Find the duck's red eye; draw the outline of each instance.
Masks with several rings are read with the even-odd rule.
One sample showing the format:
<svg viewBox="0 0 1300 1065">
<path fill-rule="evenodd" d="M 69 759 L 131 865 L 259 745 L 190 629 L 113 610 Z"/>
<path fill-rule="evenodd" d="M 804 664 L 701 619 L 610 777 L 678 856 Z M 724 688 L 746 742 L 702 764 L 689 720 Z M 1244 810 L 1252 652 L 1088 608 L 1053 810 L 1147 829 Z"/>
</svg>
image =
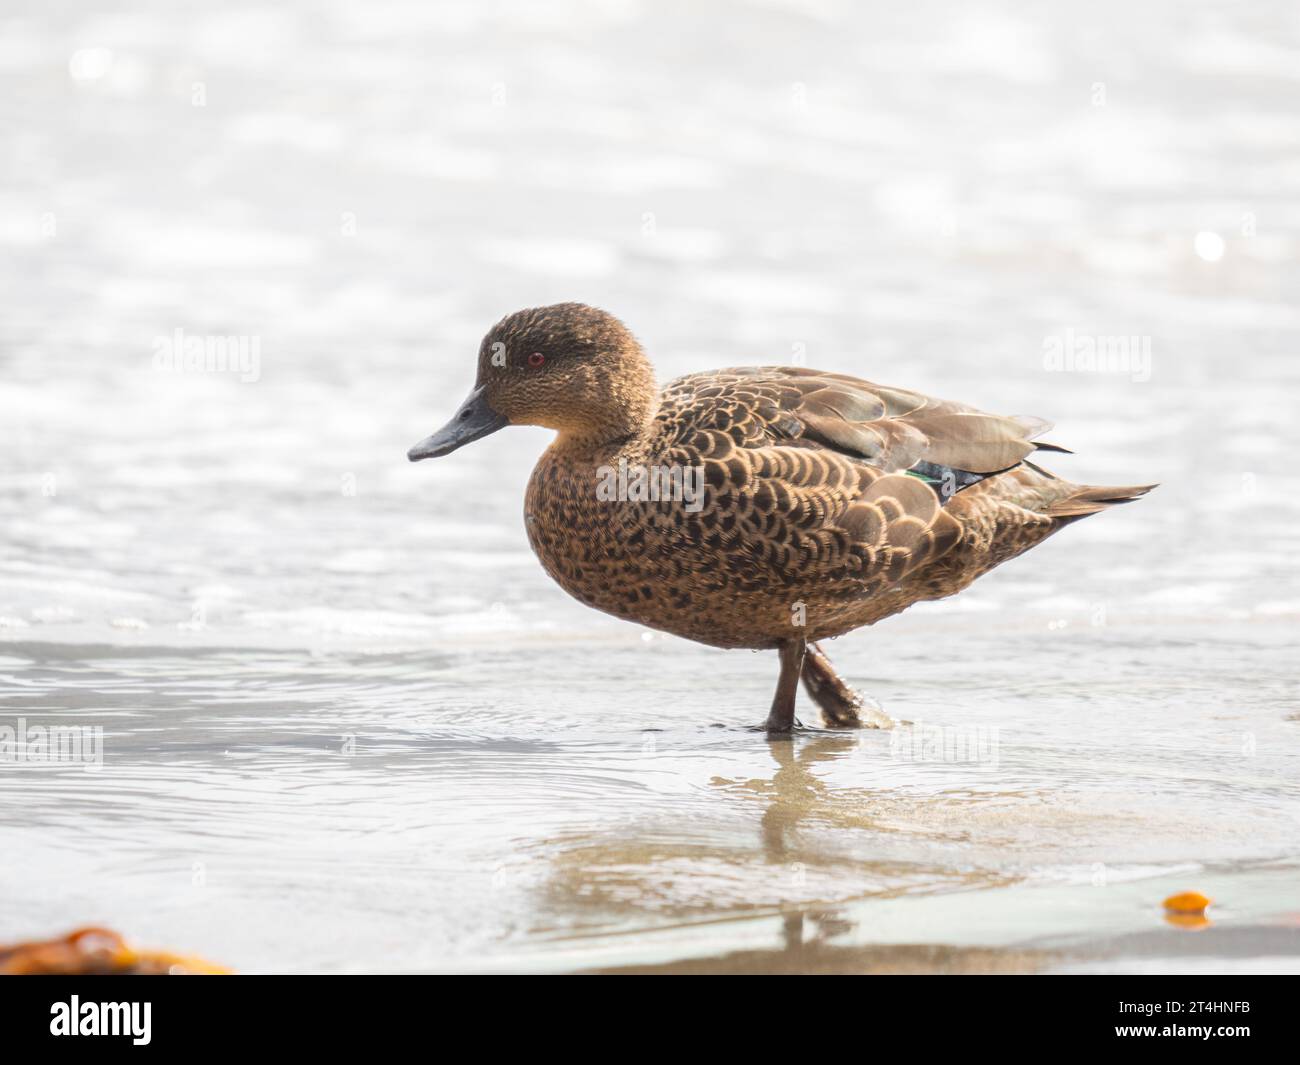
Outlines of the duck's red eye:
<svg viewBox="0 0 1300 1065">
<path fill-rule="evenodd" d="M 528 356 L 528 361 L 529 365 L 535 368 L 543 365 L 545 361 L 545 356 L 539 352 L 534 352 Z"/>
</svg>

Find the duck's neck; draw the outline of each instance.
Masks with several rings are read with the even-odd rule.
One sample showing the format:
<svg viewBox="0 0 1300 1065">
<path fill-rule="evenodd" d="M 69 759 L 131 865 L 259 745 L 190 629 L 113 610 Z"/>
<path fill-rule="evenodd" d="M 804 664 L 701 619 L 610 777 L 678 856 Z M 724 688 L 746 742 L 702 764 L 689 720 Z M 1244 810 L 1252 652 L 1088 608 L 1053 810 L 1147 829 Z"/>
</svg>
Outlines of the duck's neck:
<svg viewBox="0 0 1300 1065">
<path fill-rule="evenodd" d="M 624 425 L 611 425 L 583 431 L 560 431 L 552 445 L 552 450 L 573 461 L 584 460 L 603 461 L 613 457 L 640 455 L 649 448 L 653 416 L 644 423 L 632 426 Z"/>
<path fill-rule="evenodd" d="M 660 402 L 659 391 L 647 363 L 644 374 L 612 384 L 596 408 L 574 412 L 581 415 L 568 425 L 560 427 L 552 449 L 572 459 L 604 459 L 611 456 L 640 454 L 648 448 Z"/>
</svg>

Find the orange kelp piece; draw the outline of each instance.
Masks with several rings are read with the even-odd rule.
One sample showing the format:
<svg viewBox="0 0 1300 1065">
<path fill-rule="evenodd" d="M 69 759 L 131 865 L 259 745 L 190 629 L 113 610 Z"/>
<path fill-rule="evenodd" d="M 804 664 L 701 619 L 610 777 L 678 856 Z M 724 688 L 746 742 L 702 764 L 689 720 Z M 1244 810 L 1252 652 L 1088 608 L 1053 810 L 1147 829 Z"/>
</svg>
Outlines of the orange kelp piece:
<svg viewBox="0 0 1300 1065">
<path fill-rule="evenodd" d="M 0 946 L 0 975 L 79 975 L 102 974 L 129 975 L 211 975 L 228 974 L 229 970 L 201 959 L 162 952 L 135 950 L 118 933 L 100 927 L 87 927 L 75 930 L 62 938 Z"/>
<path fill-rule="evenodd" d="M 1165 899 L 1163 904 L 1165 909 L 1174 913 L 1189 915 L 1203 915 L 1205 911 L 1211 904 L 1212 899 L 1198 892 L 1190 891 L 1176 894 Z"/>
</svg>

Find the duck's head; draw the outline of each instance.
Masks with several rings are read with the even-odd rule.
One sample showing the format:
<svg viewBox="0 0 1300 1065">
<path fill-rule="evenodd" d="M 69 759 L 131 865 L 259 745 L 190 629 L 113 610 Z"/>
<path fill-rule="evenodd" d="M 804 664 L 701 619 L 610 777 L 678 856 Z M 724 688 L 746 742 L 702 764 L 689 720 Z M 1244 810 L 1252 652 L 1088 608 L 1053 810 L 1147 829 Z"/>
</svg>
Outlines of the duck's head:
<svg viewBox="0 0 1300 1065">
<path fill-rule="evenodd" d="M 570 440 L 597 445 L 626 438 L 644 430 L 652 420 L 658 398 L 652 368 L 638 341 L 617 317 L 580 303 L 565 303 L 519 311 L 504 318 L 487 333 L 479 349 L 476 386 L 446 426 L 409 449 L 410 461 L 445 455 L 510 424 L 552 428 Z"/>
</svg>

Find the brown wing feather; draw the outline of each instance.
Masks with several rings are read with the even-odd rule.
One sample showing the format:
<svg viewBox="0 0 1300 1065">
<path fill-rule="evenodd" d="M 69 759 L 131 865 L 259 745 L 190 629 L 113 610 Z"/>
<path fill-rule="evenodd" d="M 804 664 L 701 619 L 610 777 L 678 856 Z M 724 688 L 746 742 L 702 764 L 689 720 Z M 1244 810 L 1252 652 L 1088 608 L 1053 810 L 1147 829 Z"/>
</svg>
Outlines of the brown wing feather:
<svg viewBox="0 0 1300 1065">
<path fill-rule="evenodd" d="M 868 463 L 887 473 L 904 470 L 922 462 L 985 475 L 1012 467 L 1037 449 L 1031 439 L 1051 426 L 1038 419 L 992 415 L 959 403 L 931 398 L 915 392 L 880 386 L 842 374 L 824 373 L 800 367 L 734 368 L 684 377 L 672 382 L 665 391 L 665 406 L 680 433 L 702 421 L 713 421 L 708 427 L 735 426 L 738 411 L 748 412 L 749 431 L 761 435 L 764 443 L 803 439 Z"/>
<path fill-rule="evenodd" d="M 790 581 L 843 581 L 846 594 L 876 593 L 945 553 L 961 538 L 961 524 L 942 507 L 935 491 L 919 478 L 901 473 L 921 460 L 980 473 L 1004 469 L 1032 450 L 1022 423 L 898 389 L 884 389 L 850 377 L 793 368 L 718 371 L 681 378 L 666 387 L 659 419 L 664 446 L 678 461 L 704 460 L 706 475 L 705 513 L 714 505 L 738 518 L 725 532 L 687 525 L 685 536 L 713 537 L 736 548 L 730 564 L 738 581 L 779 570 Z"/>
</svg>

